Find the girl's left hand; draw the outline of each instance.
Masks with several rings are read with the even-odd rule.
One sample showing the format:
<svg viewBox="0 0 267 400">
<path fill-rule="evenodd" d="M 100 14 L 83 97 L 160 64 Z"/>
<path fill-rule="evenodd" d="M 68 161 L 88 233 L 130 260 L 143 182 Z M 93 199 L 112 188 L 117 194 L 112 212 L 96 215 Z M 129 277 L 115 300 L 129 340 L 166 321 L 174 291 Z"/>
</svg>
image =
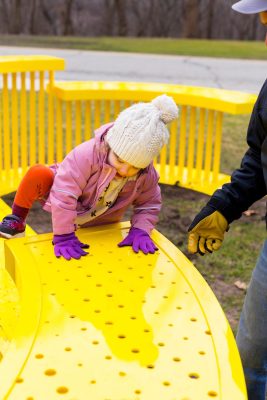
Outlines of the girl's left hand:
<svg viewBox="0 0 267 400">
<path fill-rule="evenodd" d="M 140 249 L 144 254 L 148 254 L 149 253 L 154 254 L 158 249 L 153 242 L 150 237 L 148 233 L 141 229 L 132 227 L 129 232 L 129 233 L 123 241 L 118 244 L 119 247 L 129 246 L 133 246 L 132 247 L 135 253 L 138 253 Z"/>
</svg>

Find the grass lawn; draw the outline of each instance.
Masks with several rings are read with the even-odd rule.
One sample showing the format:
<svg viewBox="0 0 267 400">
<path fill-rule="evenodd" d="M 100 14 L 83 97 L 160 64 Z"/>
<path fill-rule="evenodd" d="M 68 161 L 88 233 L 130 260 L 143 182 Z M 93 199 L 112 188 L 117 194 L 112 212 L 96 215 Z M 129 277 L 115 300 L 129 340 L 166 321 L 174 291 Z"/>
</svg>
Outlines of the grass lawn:
<svg viewBox="0 0 267 400">
<path fill-rule="evenodd" d="M 0 45 L 11 46 L 39 47 L 50 48 L 56 48 L 106 51 L 129 52 L 155 54 L 193 56 L 253 59 L 259 59 L 266 60 L 267 56 L 265 47 L 261 41 L 234 41 L 212 40 L 161 38 L 140 38 L 102 37 L 75 37 L 53 36 L 37 36 L 15 35 L 0 35 Z"/>
</svg>

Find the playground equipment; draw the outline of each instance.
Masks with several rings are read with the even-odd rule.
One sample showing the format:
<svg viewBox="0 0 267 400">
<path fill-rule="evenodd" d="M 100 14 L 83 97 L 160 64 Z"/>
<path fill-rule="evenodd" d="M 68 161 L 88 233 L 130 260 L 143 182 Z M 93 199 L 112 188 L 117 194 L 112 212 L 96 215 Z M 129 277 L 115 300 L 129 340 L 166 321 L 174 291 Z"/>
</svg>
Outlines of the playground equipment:
<svg viewBox="0 0 267 400">
<path fill-rule="evenodd" d="M 150 256 L 134 255 L 130 248 L 118 249 L 117 244 L 128 230 L 129 224 L 125 223 L 78 231 L 79 239 L 90 244 L 90 256 L 70 263 L 54 257 L 51 244 L 52 236 L 48 234 L 21 239 L 6 241 L 6 265 L 18 288 L 20 299 L 20 314 L 9 347 L 0 364 L 0 398 L 21 399 L 123 399 L 245 399 L 244 383 L 239 357 L 230 328 L 216 299 L 204 280 L 181 252 L 157 231 L 153 232 L 153 239 L 159 248 L 157 254 Z"/>
<path fill-rule="evenodd" d="M 130 224 L 123 223 L 110 226 L 80 230 L 77 234 L 82 241 L 90 243 L 90 255 L 81 260 L 68 262 L 54 257 L 50 234 L 38 235 L 28 226 L 26 238 L 0 242 L 0 399 L 16 400 L 90 399 L 94 400 L 151 399 L 203 400 L 212 398 L 246 400 L 246 392 L 240 359 L 230 327 L 213 293 L 197 271 L 181 252 L 157 231 L 152 233 L 160 252 L 148 256 L 134 254 L 130 248 L 117 249 L 117 244 L 126 234 Z M 0 71 L 3 75 L 3 87 L 0 105 L 0 195 L 15 191 L 21 177 L 28 167 L 36 162 L 49 163 L 60 161 L 73 146 L 88 138 L 92 128 L 115 117 L 119 111 L 133 101 L 148 100 L 162 93 L 169 93 L 181 107 L 180 122 L 172 124 L 170 146 L 164 149 L 155 164 L 161 175 L 161 183 L 177 184 L 210 193 L 212 188 L 230 179 L 220 172 L 220 149 L 223 112 L 244 113 L 250 112 L 256 96 L 213 89 L 191 88 L 170 85 L 100 82 L 54 82 L 54 70 L 65 68 L 63 60 L 51 57 L 0 57 Z M 8 206 L 0 199 L 0 218 L 10 212 Z M 48 88 L 45 92 L 45 76 L 48 76 Z M 29 71 L 29 92 L 27 88 L 27 71 Z M 12 78 L 9 86 L 9 72 Z"/>
</svg>

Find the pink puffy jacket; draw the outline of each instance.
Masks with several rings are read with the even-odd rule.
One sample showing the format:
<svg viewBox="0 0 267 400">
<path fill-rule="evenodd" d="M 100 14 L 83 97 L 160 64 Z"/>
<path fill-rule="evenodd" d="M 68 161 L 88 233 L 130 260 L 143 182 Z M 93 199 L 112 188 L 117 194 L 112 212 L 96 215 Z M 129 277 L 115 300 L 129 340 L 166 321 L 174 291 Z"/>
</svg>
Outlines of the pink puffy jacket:
<svg viewBox="0 0 267 400">
<path fill-rule="evenodd" d="M 97 200 L 102 191 L 116 175 L 116 169 L 107 163 L 108 147 L 104 140 L 106 133 L 113 124 L 109 123 L 96 130 L 94 138 L 79 145 L 70 152 L 61 163 L 51 167 L 55 172 L 55 179 L 48 198 L 43 208 L 47 211 L 52 213 L 53 231 L 54 234 L 65 234 L 73 232 L 76 227 L 75 222 L 77 215 L 89 213 L 91 209 L 95 206 Z M 159 177 L 152 163 L 139 173 L 136 180 L 127 182 L 119 194 L 113 206 L 100 216 L 81 226 L 84 227 L 119 222 L 128 207 L 133 204 L 133 215 L 131 221 L 132 226 L 145 230 L 148 234 L 153 229 L 158 220 L 158 216 L 161 206 L 161 195 L 158 183 Z"/>
</svg>

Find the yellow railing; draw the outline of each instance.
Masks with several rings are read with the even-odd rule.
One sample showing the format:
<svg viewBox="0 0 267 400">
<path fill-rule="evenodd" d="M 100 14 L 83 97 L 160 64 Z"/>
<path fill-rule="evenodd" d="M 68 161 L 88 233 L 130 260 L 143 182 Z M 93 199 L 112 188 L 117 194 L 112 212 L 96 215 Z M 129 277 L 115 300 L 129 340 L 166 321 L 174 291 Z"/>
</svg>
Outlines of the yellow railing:
<svg viewBox="0 0 267 400">
<path fill-rule="evenodd" d="M 98 128 L 101 124 L 114 120 L 120 111 L 137 101 L 149 101 L 159 94 L 165 93 L 172 96 L 180 108 L 180 118 L 170 125 L 170 140 L 168 145 L 163 148 L 160 155 L 155 162 L 162 183 L 175 184 L 210 194 L 218 187 L 229 180 L 229 176 L 220 173 L 221 139 L 224 113 L 239 114 L 250 112 L 257 96 L 244 93 L 211 88 L 189 87 L 179 85 L 117 82 L 55 82 L 52 91 L 55 97 L 56 105 L 56 137 L 57 159 L 61 160 L 70 149 L 84 140 L 88 140 L 93 134 L 94 129 Z"/>
<path fill-rule="evenodd" d="M 37 163 L 51 164 L 55 161 L 60 162 L 69 151 L 79 143 L 92 137 L 94 130 L 104 123 L 114 120 L 118 113 L 135 102 L 148 101 L 163 93 L 171 95 L 180 108 L 180 118 L 170 125 L 170 140 L 168 145 L 163 148 L 160 155 L 155 161 L 155 165 L 160 174 L 161 183 L 175 184 L 209 194 L 220 185 L 229 180 L 229 176 L 220 172 L 221 139 L 224 113 L 238 114 L 250 112 L 257 96 L 238 92 L 216 89 L 163 84 L 111 82 L 55 82 L 54 71 L 64 69 L 64 59 L 44 56 L 2 56 L 0 60 L 0 79 L 2 76 L 2 89 L 0 100 L 0 195 L 16 190 L 22 176 L 30 165 Z"/>
<path fill-rule="evenodd" d="M 47 81 L 51 87 L 54 82 L 54 71 L 64 69 L 64 60 L 55 57 L 41 56 L 2 56 L 0 59 L 0 75 L 2 94 L 0 98 L 0 168 L 1 172 L 0 181 L 0 194 L 7 193 L 15 189 L 21 176 L 29 166 L 37 162 L 46 163 L 54 162 L 53 147 L 54 140 L 53 99 L 52 94 L 47 96 L 45 89 Z"/>
</svg>

